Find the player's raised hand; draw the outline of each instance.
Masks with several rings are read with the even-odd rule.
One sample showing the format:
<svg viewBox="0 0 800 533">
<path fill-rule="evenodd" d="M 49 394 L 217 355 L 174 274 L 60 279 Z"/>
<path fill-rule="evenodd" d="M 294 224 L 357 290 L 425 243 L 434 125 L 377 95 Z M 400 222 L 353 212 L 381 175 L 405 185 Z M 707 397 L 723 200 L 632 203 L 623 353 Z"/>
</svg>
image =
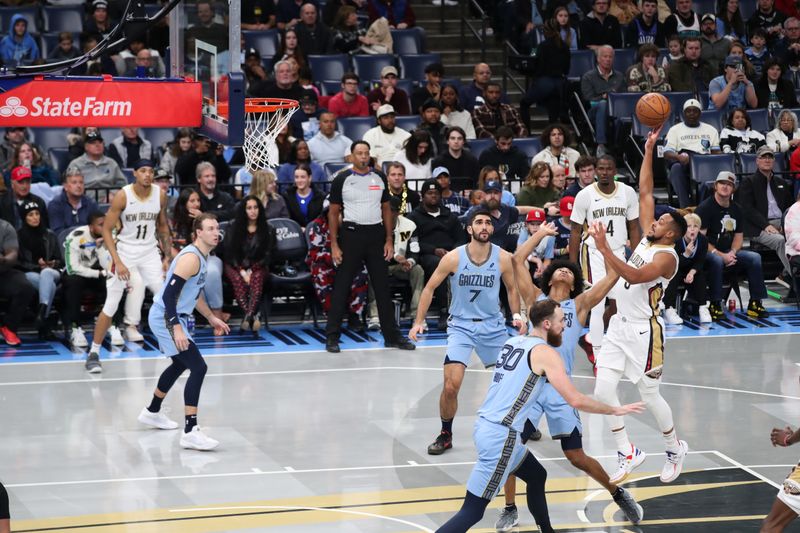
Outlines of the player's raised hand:
<svg viewBox="0 0 800 533">
<path fill-rule="evenodd" d="M 641 413 L 645 411 L 646 407 L 645 402 L 637 402 L 617 407 L 614 407 L 614 416 L 623 416 L 627 414 L 637 413 Z"/>
<path fill-rule="evenodd" d="M 528 328 L 528 322 L 521 317 L 512 320 L 512 324 L 517 330 L 519 335 L 526 335 Z"/>
<path fill-rule="evenodd" d="M 598 220 L 593 222 L 590 226 L 588 230 L 589 235 L 593 237 L 596 247 L 599 249 L 607 246 L 606 235 L 606 231 L 605 227 L 601 221 Z"/>
<path fill-rule="evenodd" d="M 659 137 L 664 125 L 663 124 L 654 130 L 652 130 L 648 133 L 647 138 L 645 142 L 645 149 L 653 149 Z"/>
<path fill-rule="evenodd" d="M 426 322 L 423 322 L 418 324 L 414 324 L 412 328 L 409 330 L 408 337 L 412 340 L 416 342 L 418 340 L 417 336 L 424 333 L 427 328 Z"/>
<path fill-rule="evenodd" d="M 788 440 L 794 432 L 788 425 L 785 429 L 773 428 L 770 435 L 770 439 L 773 446 L 778 446 L 785 447 L 791 445 L 791 444 Z"/>
</svg>

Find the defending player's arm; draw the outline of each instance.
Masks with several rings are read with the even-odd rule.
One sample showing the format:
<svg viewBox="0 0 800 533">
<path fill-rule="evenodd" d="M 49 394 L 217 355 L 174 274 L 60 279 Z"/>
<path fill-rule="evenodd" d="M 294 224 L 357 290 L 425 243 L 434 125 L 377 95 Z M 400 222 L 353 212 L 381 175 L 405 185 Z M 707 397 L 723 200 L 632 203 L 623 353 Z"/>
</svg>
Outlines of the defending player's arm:
<svg viewBox="0 0 800 533">
<path fill-rule="evenodd" d="M 513 256 L 514 275 L 516 280 L 519 293 L 527 309 L 537 300 L 542 291 L 533 284 L 527 265 L 527 257 L 533 252 L 543 239 L 550 235 L 556 235 L 557 231 L 554 223 L 549 223 L 540 225 L 539 229 L 532 235 L 521 245 L 517 249 Z"/>
<path fill-rule="evenodd" d="M 636 219 L 626 220 L 626 226 L 629 240 L 631 248 L 635 248 L 642 239 L 642 231 L 639 218 L 634 218 Z"/>
<path fill-rule="evenodd" d="M 187 280 L 198 273 L 200 268 L 200 261 L 197 255 L 193 253 L 186 253 L 179 258 L 176 265 L 172 276 L 166 283 L 162 297 L 165 309 L 165 317 L 168 327 L 172 327 L 172 334 L 174 343 L 179 351 L 184 351 L 188 348 L 189 342 L 185 332 L 183 330 L 179 318 L 177 310 L 178 299 L 183 288 Z"/>
<path fill-rule="evenodd" d="M 652 225 L 654 221 L 655 205 L 653 194 L 654 185 L 653 174 L 653 155 L 656 143 L 663 127 L 663 125 L 657 129 L 648 133 L 647 139 L 645 145 L 644 157 L 641 166 L 639 177 L 639 223 L 642 228 L 649 229 Z M 639 240 L 634 241 L 630 232 L 631 238 L 631 244 L 635 247 L 641 239 L 641 233 L 639 233 Z"/>
<path fill-rule="evenodd" d="M 573 408 L 586 412 L 622 416 L 632 413 L 642 413 L 646 406 L 641 402 L 616 407 L 605 404 L 581 393 L 575 388 L 565 370 L 561 357 L 551 346 L 541 344 L 532 349 L 529 356 L 532 370 L 538 374 L 547 377 L 548 381 Z"/>
<path fill-rule="evenodd" d="M 522 335 L 527 331 L 527 319 L 520 314 L 520 305 L 519 294 L 517 288 L 513 256 L 505 250 L 501 250 L 500 256 L 501 276 L 507 292 L 509 307 L 513 316 L 512 323 L 517 329 L 519 334 Z M 523 277 L 526 276 L 530 278 L 529 274 L 525 273 Z"/>
<path fill-rule="evenodd" d="M 573 210 L 570 216 L 571 229 L 568 246 L 569 256 L 569 260 L 575 263 L 579 264 L 579 252 L 584 230 L 584 225 L 587 221 L 589 206 L 589 192 L 585 189 L 577 194 L 573 203 Z"/>
<path fill-rule="evenodd" d="M 435 289 L 446 280 L 449 275 L 455 272 L 458 267 L 459 253 L 457 248 L 449 252 L 443 256 L 433 274 L 426 284 L 421 294 L 417 310 L 417 315 L 413 326 L 410 330 L 408 336 L 415 341 L 417 340 L 417 335 L 423 332 L 425 328 L 425 319 L 432 300 Z"/>
<path fill-rule="evenodd" d="M 125 207 L 127 202 L 126 195 L 124 190 L 120 190 L 115 194 L 104 220 L 102 231 L 103 241 L 112 258 L 114 273 L 122 280 L 128 280 L 130 277 L 130 272 L 120 259 L 117 251 L 116 244 L 113 237 L 112 232 L 119 222 L 121 214 Z"/>
<path fill-rule="evenodd" d="M 583 229 L 582 225 L 575 222 L 571 222 L 571 230 L 568 244 L 569 258 L 570 262 L 578 263 L 578 254 L 579 252 Z"/>
<path fill-rule="evenodd" d="M 161 190 L 160 201 L 160 209 L 157 222 L 158 241 L 164 257 L 166 261 L 171 261 L 173 257 L 173 251 L 170 231 L 167 214 L 168 199 L 166 194 Z"/>
<path fill-rule="evenodd" d="M 579 324 L 585 325 L 590 312 L 597 305 L 606 298 L 607 295 L 615 285 L 620 277 L 618 273 L 614 270 L 613 265 L 606 264 L 607 275 L 593 285 L 591 289 L 580 294 L 575 300 Z"/>
<path fill-rule="evenodd" d="M 215 335 L 228 334 L 230 331 L 228 324 L 213 314 L 213 313 L 205 300 L 202 292 L 201 292 L 196 303 L 195 307 L 208 322 L 213 329 Z"/>
<path fill-rule="evenodd" d="M 655 280 L 660 277 L 670 278 L 676 270 L 677 264 L 675 257 L 671 254 L 665 253 L 658 253 L 654 255 L 652 262 L 648 263 L 641 268 L 633 267 L 616 256 L 611 249 L 605 237 L 605 229 L 600 221 L 596 221 L 591 227 L 589 231 L 595 241 L 597 248 L 602 254 L 606 263 L 630 284 L 646 283 Z"/>
</svg>

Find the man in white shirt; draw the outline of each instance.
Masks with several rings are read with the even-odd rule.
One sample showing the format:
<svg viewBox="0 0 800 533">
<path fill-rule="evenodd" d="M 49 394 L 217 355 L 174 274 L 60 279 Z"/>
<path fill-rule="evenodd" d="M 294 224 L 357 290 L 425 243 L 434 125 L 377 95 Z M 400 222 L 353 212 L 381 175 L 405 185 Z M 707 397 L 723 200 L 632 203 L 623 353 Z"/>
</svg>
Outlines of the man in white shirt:
<svg viewBox="0 0 800 533">
<path fill-rule="evenodd" d="M 402 128 L 396 127 L 395 122 L 396 113 L 394 107 L 389 104 L 383 104 L 377 109 L 376 116 L 378 125 L 367 131 L 364 135 L 363 139 L 369 143 L 371 147 L 370 154 L 374 159 L 375 157 L 379 170 L 385 161 L 392 161 L 396 153 L 402 149 L 405 141 L 410 137 L 410 133 Z"/>
<path fill-rule="evenodd" d="M 311 154 L 312 160 L 321 165 L 330 162 L 344 162 L 346 157 L 349 153 L 352 142 L 349 138 L 336 131 L 336 116 L 332 113 L 327 112 L 320 115 L 319 120 L 319 132 L 308 141 L 308 146 Z"/>
<path fill-rule="evenodd" d="M 689 172 L 690 154 L 701 154 L 720 153 L 720 147 L 719 132 L 711 125 L 700 122 L 701 108 L 700 102 L 695 99 L 689 99 L 683 105 L 684 122 L 673 125 L 669 130 L 666 137 L 666 144 L 664 148 L 664 158 L 670 168 L 668 177 L 670 184 L 678 197 L 679 205 L 682 208 L 689 206 L 691 202 L 691 190 Z"/>
</svg>

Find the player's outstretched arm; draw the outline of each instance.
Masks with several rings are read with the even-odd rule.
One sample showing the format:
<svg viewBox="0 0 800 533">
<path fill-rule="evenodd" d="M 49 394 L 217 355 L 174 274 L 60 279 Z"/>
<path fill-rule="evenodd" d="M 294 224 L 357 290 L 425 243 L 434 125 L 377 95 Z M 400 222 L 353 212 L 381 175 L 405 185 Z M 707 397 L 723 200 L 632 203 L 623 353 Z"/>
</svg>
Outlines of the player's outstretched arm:
<svg viewBox="0 0 800 533">
<path fill-rule="evenodd" d="M 215 316 L 205 300 L 203 294 L 201 292 L 196 303 L 196 308 L 207 321 L 213 330 L 215 335 L 227 334 L 230 333 L 230 327 L 226 322 Z"/>
<path fill-rule="evenodd" d="M 629 283 L 634 284 L 646 283 L 655 280 L 660 277 L 670 278 L 675 271 L 677 265 L 674 257 L 667 253 L 657 253 L 651 262 L 639 268 L 630 265 L 623 261 L 613 253 L 605 237 L 605 229 L 601 221 L 595 221 L 589 229 L 590 235 L 594 238 L 597 249 L 601 252 L 607 265 L 614 270 Z"/>
<path fill-rule="evenodd" d="M 591 289 L 580 294 L 576 299 L 576 306 L 579 323 L 585 325 L 586 321 L 591 310 L 602 301 L 606 298 L 607 295 L 615 285 L 620 277 L 618 273 L 613 269 L 613 265 L 606 264 L 607 275 L 593 285 Z"/>
<path fill-rule="evenodd" d="M 561 357 L 553 348 L 547 345 L 538 345 L 532 349 L 530 354 L 531 362 L 531 368 L 539 375 L 546 376 L 549 382 L 573 408 L 586 412 L 622 416 L 632 413 L 642 413 L 645 409 L 645 405 L 642 401 L 617 407 L 608 405 L 598 401 L 577 391 L 565 371 Z"/>
<path fill-rule="evenodd" d="M 540 225 L 539 229 L 532 235 L 520 246 L 517 249 L 513 255 L 513 265 L 516 282 L 519 293 L 526 307 L 529 308 L 538 298 L 541 291 L 533 283 L 527 265 L 527 257 L 533 252 L 543 239 L 550 235 L 556 235 L 557 231 L 553 223 L 549 223 Z"/>
<path fill-rule="evenodd" d="M 524 335 L 527 331 L 527 320 L 520 313 L 520 301 L 517 283 L 517 270 L 512 255 L 508 252 L 502 249 L 500 257 L 502 281 L 506 288 L 509 303 L 509 307 L 513 316 L 512 323 L 520 335 Z M 530 278 L 529 272 L 524 272 L 521 279 Z"/>
<path fill-rule="evenodd" d="M 641 167 L 639 177 L 639 220 L 641 227 L 647 231 L 654 221 L 655 203 L 653 195 L 654 186 L 653 171 L 653 162 L 655 146 L 663 127 L 663 125 L 656 130 L 649 132 L 645 144 L 644 158 Z M 637 243 L 630 243 L 634 246 Z"/>
<path fill-rule="evenodd" d="M 440 261 L 438 266 L 431 277 L 426 284 L 420 296 L 420 299 L 414 324 L 410 330 L 408 335 L 412 340 L 417 341 L 417 335 L 421 333 L 425 330 L 425 319 L 432 300 L 435 289 L 446 280 L 448 276 L 456 271 L 458 264 L 458 249 L 454 249 L 444 255 Z"/>
</svg>

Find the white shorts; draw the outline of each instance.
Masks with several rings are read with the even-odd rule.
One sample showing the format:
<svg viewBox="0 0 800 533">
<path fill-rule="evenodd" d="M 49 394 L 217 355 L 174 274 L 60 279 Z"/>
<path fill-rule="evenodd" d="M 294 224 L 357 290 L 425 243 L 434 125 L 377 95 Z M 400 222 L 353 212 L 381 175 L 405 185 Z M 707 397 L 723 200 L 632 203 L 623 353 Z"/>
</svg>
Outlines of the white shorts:
<svg viewBox="0 0 800 533">
<path fill-rule="evenodd" d="M 793 511 L 800 516 L 800 464 L 794 468 L 778 491 L 777 498 L 789 507 Z"/>
<path fill-rule="evenodd" d="M 641 378 L 645 375 L 653 379 L 659 379 L 663 368 L 664 344 L 664 325 L 660 316 L 647 321 L 632 321 L 617 314 L 611 317 L 608 330 L 603 340 L 602 347 L 597 356 L 597 367 L 603 367 L 620 371 L 634 383 L 638 383 Z"/>
<path fill-rule="evenodd" d="M 106 280 L 107 296 L 102 312 L 108 316 L 114 316 L 122 296 L 131 282 L 141 283 L 155 295 L 160 291 L 164 281 L 164 275 L 161 257 L 157 248 L 131 251 L 118 248 L 119 258 L 131 273 L 131 279 L 128 281 L 120 279 L 117 275 L 113 274 Z M 142 291 L 142 299 L 144 294 Z"/>
<path fill-rule="evenodd" d="M 579 260 L 585 282 L 593 284 L 601 280 L 606 274 L 605 260 L 602 255 L 597 249 L 590 247 L 586 244 L 582 244 L 580 249 Z M 624 247 L 613 251 L 615 255 L 626 262 Z M 608 293 L 607 298 L 614 299 L 613 293 L 613 289 Z"/>
</svg>

